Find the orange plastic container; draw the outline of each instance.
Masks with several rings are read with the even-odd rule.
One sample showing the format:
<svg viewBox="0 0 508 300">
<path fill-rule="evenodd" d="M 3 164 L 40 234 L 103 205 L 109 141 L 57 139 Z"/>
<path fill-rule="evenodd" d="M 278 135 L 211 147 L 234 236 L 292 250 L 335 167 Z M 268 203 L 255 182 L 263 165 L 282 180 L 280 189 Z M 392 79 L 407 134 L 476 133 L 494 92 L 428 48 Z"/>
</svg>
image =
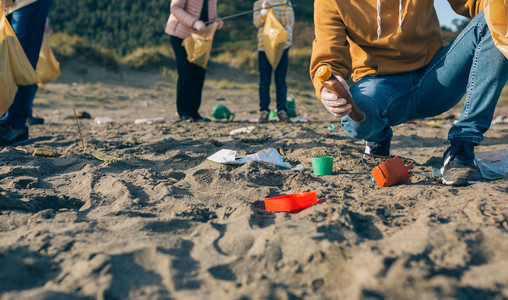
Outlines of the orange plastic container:
<svg viewBox="0 0 508 300">
<path fill-rule="evenodd" d="M 273 212 L 290 212 L 304 209 L 318 203 L 317 202 L 317 196 L 316 192 L 308 192 L 306 193 L 292 194 L 274 197 L 265 199 L 265 206 L 266 210 Z"/>
<path fill-rule="evenodd" d="M 392 159 L 388 159 L 384 162 L 378 166 L 372 169 L 372 175 L 378 187 L 389 187 L 406 180 L 412 177 L 414 175 L 407 172 L 413 167 L 412 163 L 405 167 L 403 160 L 397 156 Z"/>
</svg>

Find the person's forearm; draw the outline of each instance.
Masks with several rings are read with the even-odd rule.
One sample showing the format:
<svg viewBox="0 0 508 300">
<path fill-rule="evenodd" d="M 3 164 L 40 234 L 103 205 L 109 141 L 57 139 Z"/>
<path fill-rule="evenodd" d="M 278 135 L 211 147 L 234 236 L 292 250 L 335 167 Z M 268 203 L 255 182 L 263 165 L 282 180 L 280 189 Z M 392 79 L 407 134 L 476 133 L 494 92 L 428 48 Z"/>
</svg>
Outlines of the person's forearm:
<svg viewBox="0 0 508 300">
<path fill-rule="evenodd" d="M 188 13 L 185 9 L 185 1 L 172 1 L 170 8 L 172 14 L 183 24 L 187 26 L 192 28 L 194 24 L 199 18 L 193 16 Z"/>
</svg>

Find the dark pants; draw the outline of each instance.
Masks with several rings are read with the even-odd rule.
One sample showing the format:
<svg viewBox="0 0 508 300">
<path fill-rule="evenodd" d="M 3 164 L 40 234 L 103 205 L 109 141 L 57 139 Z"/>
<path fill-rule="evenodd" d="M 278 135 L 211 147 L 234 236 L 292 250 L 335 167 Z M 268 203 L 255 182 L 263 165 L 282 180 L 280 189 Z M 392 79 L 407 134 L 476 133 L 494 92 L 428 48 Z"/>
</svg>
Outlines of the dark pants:
<svg viewBox="0 0 508 300">
<path fill-rule="evenodd" d="M 12 27 L 21 45 L 33 68 L 36 68 L 39 57 L 46 21 L 49 11 L 51 0 L 39 0 L 14 12 L 8 17 Z M 31 85 L 29 86 L 18 86 L 18 90 L 14 99 L 13 103 L 6 114 L 0 120 L 6 122 L 14 128 L 24 128 L 27 118 L 31 112 L 31 108 L 37 89 L 37 85 Z"/>
<path fill-rule="evenodd" d="M 264 51 L 258 51 L 258 58 L 260 78 L 259 90 L 260 110 L 263 111 L 269 111 L 270 97 L 270 91 L 271 77 L 273 69 Z M 287 89 L 286 78 L 288 67 L 288 54 L 289 48 L 284 50 L 284 51 L 280 61 L 275 70 L 276 99 L 277 103 L 277 111 L 286 111 L 286 106 Z"/>
<path fill-rule="evenodd" d="M 187 54 L 184 47 L 182 45 L 183 39 L 171 35 L 171 43 L 175 54 L 178 74 L 176 102 L 177 104 L 177 111 L 180 117 L 185 116 L 196 118 L 199 116 L 198 110 L 199 110 L 201 103 L 202 91 L 204 83 L 206 70 L 201 67 L 189 62 L 187 58 Z"/>
</svg>

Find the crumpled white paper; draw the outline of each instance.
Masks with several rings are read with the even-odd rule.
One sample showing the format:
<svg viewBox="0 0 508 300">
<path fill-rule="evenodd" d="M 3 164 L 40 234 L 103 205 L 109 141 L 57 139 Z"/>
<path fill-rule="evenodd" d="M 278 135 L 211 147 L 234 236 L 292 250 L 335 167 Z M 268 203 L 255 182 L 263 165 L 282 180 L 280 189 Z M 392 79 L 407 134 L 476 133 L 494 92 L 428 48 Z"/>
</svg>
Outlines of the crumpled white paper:
<svg viewBox="0 0 508 300">
<path fill-rule="evenodd" d="M 482 174 L 482 177 L 488 179 L 497 179 L 508 178 L 508 149 L 499 150 L 482 152 L 475 153 L 475 159 L 478 166 Z"/>
<path fill-rule="evenodd" d="M 268 148 L 266 151 L 244 156 L 242 157 L 237 157 L 237 151 L 227 149 L 223 149 L 217 152 L 211 156 L 206 159 L 219 163 L 224 164 L 243 164 L 247 163 L 251 161 L 261 161 L 273 164 L 280 167 L 297 171 L 303 171 L 306 169 L 300 164 L 293 166 L 289 162 L 284 162 L 283 159 L 276 149 L 272 148 Z"/>
</svg>

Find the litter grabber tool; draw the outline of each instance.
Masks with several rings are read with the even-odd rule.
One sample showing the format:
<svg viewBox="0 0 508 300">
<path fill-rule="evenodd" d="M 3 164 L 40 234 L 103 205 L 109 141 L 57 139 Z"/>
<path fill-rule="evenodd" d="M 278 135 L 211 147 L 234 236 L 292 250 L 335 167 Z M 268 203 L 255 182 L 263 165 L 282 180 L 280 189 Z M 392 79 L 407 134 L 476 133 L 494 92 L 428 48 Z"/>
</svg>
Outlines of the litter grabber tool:
<svg viewBox="0 0 508 300">
<path fill-rule="evenodd" d="M 311 206 L 318 203 L 317 198 L 316 192 L 308 192 L 306 193 L 292 194 L 274 197 L 265 199 L 265 206 L 266 210 L 273 212 L 287 212 L 298 211 Z"/>
<path fill-rule="evenodd" d="M 255 10 L 251 10 L 239 13 L 224 17 L 220 18 L 219 18 L 205 22 L 206 25 L 218 21 L 222 21 L 227 20 L 241 16 L 253 13 L 259 11 L 263 10 L 261 9 L 253 9 Z M 263 9 L 268 9 L 276 7 L 288 5 L 289 6 L 293 6 L 293 7 L 295 6 L 291 4 L 290 5 L 289 0 L 284 3 L 273 5 L 266 7 Z"/>
<path fill-rule="evenodd" d="M 373 168 L 371 172 L 377 186 L 382 187 L 388 187 L 404 181 L 412 177 L 414 175 L 408 172 L 413 166 L 412 162 L 406 166 L 401 158 L 397 157 L 392 158 L 394 159 L 388 159 L 377 167 Z"/>
<path fill-rule="evenodd" d="M 336 95 L 341 98 L 344 97 L 348 103 L 352 105 L 352 111 L 349 115 L 351 119 L 357 122 L 361 122 L 365 120 L 365 116 L 364 112 L 360 109 L 356 103 L 352 98 L 350 94 L 342 85 L 335 76 L 331 73 L 330 69 L 326 66 L 320 66 L 315 75 L 330 92 Z"/>
</svg>

